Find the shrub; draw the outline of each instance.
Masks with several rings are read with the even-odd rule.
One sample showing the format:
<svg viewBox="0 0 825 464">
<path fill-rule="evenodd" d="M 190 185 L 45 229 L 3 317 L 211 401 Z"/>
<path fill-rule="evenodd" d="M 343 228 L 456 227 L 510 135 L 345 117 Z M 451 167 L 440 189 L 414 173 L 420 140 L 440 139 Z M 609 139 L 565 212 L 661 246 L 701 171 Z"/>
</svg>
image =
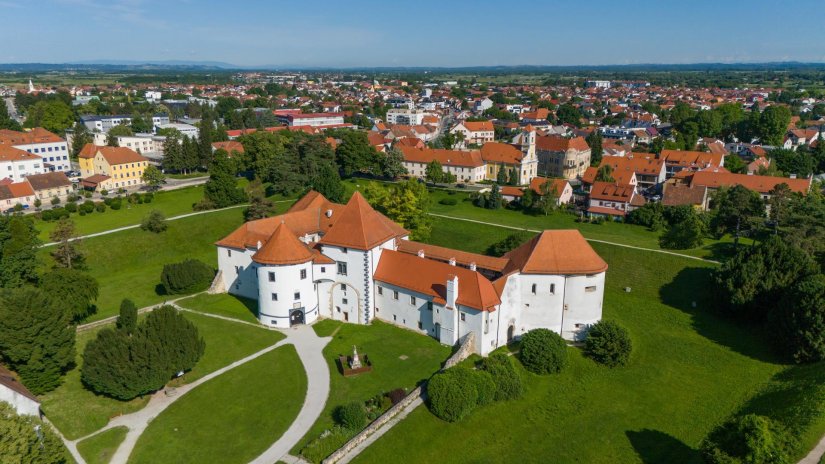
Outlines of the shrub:
<svg viewBox="0 0 825 464">
<path fill-rule="evenodd" d="M 464 368 L 453 368 L 434 375 L 430 380 L 427 387 L 429 408 L 434 415 L 448 422 L 456 422 L 471 412 L 478 403 L 478 393 L 470 375 L 460 372 Z"/>
<path fill-rule="evenodd" d="M 34 204 L 35 208 L 40 208 L 42 205 L 42 201 L 38 198 L 39 199 L 35 199 Z"/>
<path fill-rule="evenodd" d="M 161 212 L 157 210 L 152 210 L 143 220 L 141 224 L 141 229 L 146 231 L 150 231 L 155 233 L 159 233 L 166 230 L 168 226 L 165 215 Z"/>
<path fill-rule="evenodd" d="M 117 191 L 118 194 L 125 194 L 126 192 L 125 188 L 119 188 Z"/>
<path fill-rule="evenodd" d="M 622 366 L 628 363 L 632 349 L 632 343 L 629 334 L 625 328 L 617 323 L 612 321 L 602 320 L 590 328 L 585 342 L 584 353 L 595 361 L 610 367 Z"/>
<path fill-rule="evenodd" d="M 453 206 L 457 204 L 457 199 L 453 198 L 444 198 L 439 201 L 439 204 L 451 206 Z"/>
<path fill-rule="evenodd" d="M 108 190 L 104 189 L 100 191 L 100 194 L 105 197 L 106 196 L 108 196 Z"/>
<path fill-rule="evenodd" d="M 522 380 L 511 357 L 501 353 L 496 353 L 484 359 L 481 363 L 481 369 L 490 374 L 496 388 L 495 397 L 495 401 L 504 401 L 518 398 L 522 396 L 524 391 Z"/>
<path fill-rule="evenodd" d="M 52 220 L 52 214 L 53 214 L 51 210 L 47 210 L 40 213 L 41 220 L 48 222 Z"/>
<path fill-rule="evenodd" d="M 301 454 L 311 462 L 317 463 L 322 461 L 354 436 L 358 432 L 336 425 L 319 437 L 310 442 L 308 445 L 301 450 Z"/>
<path fill-rule="evenodd" d="M 190 259 L 179 263 L 168 264 L 164 266 L 161 276 L 161 283 L 167 294 L 176 294 L 189 293 L 204 290 L 210 285 L 215 273 L 213 268 L 202 262 L 194 259 Z"/>
<path fill-rule="evenodd" d="M 61 203 L 61 200 L 57 197 L 56 196 L 51 198 L 51 203 L 54 207 L 55 206 Z"/>
<path fill-rule="evenodd" d="M 115 198 L 117 199 L 113 199 L 109 204 L 109 207 L 113 210 L 117 210 L 121 209 L 122 205 L 122 200 L 119 198 Z"/>
<path fill-rule="evenodd" d="M 363 404 L 356 402 L 352 402 L 338 407 L 335 411 L 335 419 L 341 426 L 355 430 L 360 430 L 366 425 L 367 417 Z"/>
<path fill-rule="evenodd" d="M 520 356 L 522 363 L 528 371 L 538 374 L 546 374 L 559 372 L 566 366 L 568 359 L 567 347 L 565 342 L 558 334 L 548 329 L 541 328 L 531 330 L 522 336 Z"/>
<path fill-rule="evenodd" d="M 77 204 L 73 202 L 68 202 L 70 203 L 66 203 L 65 208 L 66 211 L 70 213 L 76 213 L 78 209 L 78 208 Z"/>
<path fill-rule="evenodd" d="M 133 204 L 137 204 L 141 203 L 141 197 L 139 193 L 131 193 L 127 198 L 129 203 Z"/>
<path fill-rule="evenodd" d="M 150 203 L 153 201 L 154 195 L 152 192 L 147 192 L 142 196 L 144 205 L 145 204 Z"/>
<path fill-rule="evenodd" d="M 88 199 L 92 197 L 92 192 L 88 191 L 86 191 L 83 193 L 83 197 Z"/>
<path fill-rule="evenodd" d="M 479 370 L 468 370 L 468 372 L 472 373 L 472 381 L 473 381 L 478 394 L 477 405 L 482 406 L 492 403 L 496 400 L 497 387 L 490 372 Z"/>
<path fill-rule="evenodd" d="M 786 450 L 792 446 L 792 439 L 767 417 L 749 414 L 732 420 L 714 430 L 702 443 L 700 449 L 704 461 L 709 464 L 784 464 L 789 462 Z"/>
<path fill-rule="evenodd" d="M 193 204 L 193 211 L 204 211 L 214 209 L 216 208 L 216 205 L 209 199 L 204 198 L 197 202 Z"/>
<path fill-rule="evenodd" d="M 101 202 L 99 202 L 95 204 L 95 210 L 100 213 L 105 212 L 106 208 L 106 207 L 105 203 Z"/>
<path fill-rule="evenodd" d="M 402 401 L 407 395 L 406 390 L 402 388 L 398 388 L 393 390 L 388 393 L 388 398 L 390 399 L 392 406 Z"/>
<path fill-rule="evenodd" d="M 79 206 L 79 211 L 82 213 L 88 214 L 93 212 L 95 207 L 95 203 L 90 200 L 86 200 L 83 204 Z"/>
<path fill-rule="evenodd" d="M 79 199 L 77 194 L 69 194 L 67 197 L 67 201 L 70 202 L 75 202 Z"/>
</svg>

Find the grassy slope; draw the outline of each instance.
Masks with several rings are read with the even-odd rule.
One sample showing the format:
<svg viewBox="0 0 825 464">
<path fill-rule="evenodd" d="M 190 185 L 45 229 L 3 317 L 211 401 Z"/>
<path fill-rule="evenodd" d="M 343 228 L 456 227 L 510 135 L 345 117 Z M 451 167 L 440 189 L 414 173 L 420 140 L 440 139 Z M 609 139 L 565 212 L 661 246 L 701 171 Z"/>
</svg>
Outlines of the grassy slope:
<svg viewBox="0 0 825 464">
<path fill-rule="evenodd" d="M 207 313 L 229 317 L 249 322 L 257 323 L 257 301 L 229 294 L 200 294 L 177 302 L 181 307 Z"/>
<path fill-rule="evenodd" d="M 125 439 L 128 430 L 125 426 L 116 427 L 84 440 L 77 444 L 78 450 L 85 460 L 87 464 L 108 464 L 112 456 L 121 442 Z"/>
<path fill-rule="evenodd" d="M 114 210 L 108 209 L 102 213 L 95 212 L 82 217 L 76 214 L 71 216 L 76 225 L 78 235 L 84 235 L 140 223 L 144 217 L 152 210 L 162 211 L 168 217 L 189 213 L 193 212 L 192 205 L 200 200 L 203 196 L 203 186 L 194 186 L 175 190 L 155 193 L 153 202 L 146 204 L 130 204 L 124 200 L 121 210 Z M 45 242 L 49 241 L 49 232 L 54 229 L 56 222 L 48 222 L 37 220 L 36 226 L 40 232 L 40 238 Z"/>
<path fill-rule="evenodd" d="M 571 348 L 572 364 L 562 375 L 542 377 L 526 374 L 528 390 L 524 399 L 485 407 L 458 424 L 445 424 L 423 408 L 413 413 L 360 456 L 357 462 L 381 462 L 401 454 L 414 463 L 435 460 L 450 462 L 545 461 L 552 455 L 554 462 L 650 462 L 699 462 L 695 449 L 708 431 L 757 395 L 764 384 L 787 368 L 776 361 L 760 340 L 716 316 L 708 308 L 712 305 L 707 278 L 710 268 L 700 262 L 596 244 L 594 248 L 610 263 L 605 296 L 605 318 L 618 320 L 631 331 L 636 347 L 630 367 L 612 370 L 595 365 Z M 432 242 L 449 246 L 470 242 L 480 252 L 499 235 L 495 229 L 476 225 L 470 230 L 455 231 L 454 222 L 437 221 Z M 507 433 L 478 433 L 492 426 Z M 631 293 L 624 293 L 624 287 L 632 287 Z M 456 235 L 444 235 L 449 230 Z"/>
<path fill-rule="evenodd" d="M 224 463 L 245 463 L 262 452 L 286 430 L 301 408 L 306 390 L 306 377 L 294 347 L 287 345 L 236 368 L 206 383 L 182 397 L 154 420 L 140 437 L 129 462 L 134 463 L 156 463 L 160 462 L 191 463 L 217 462 Z"/>
<path fill-rule="evenodd" d="M 125 402 L 95 394 L 84 388 L 80 380 L 80 368 L 78 367 L 67 374 L 63 384 L 57 389 L 41 398 L 43 412 L 61 431 L 69 440 L 87 435 L 106 425 L 110 417 L 121 414 L 126 414 L 141 409 L 148 401 L 148 397 L 140 398 Z M 217 369 L 275 343 L 284 338 L 281 334 L 204 316 L 186 313 L 186 317 L 197 325 L 200 333 L 206 343 L 205 353 L 196 366 L 181 379 L 175 382 L 191 382 Z M 80 354 L 88 341 L 94 338 L 98 330 L 91 330 L 78 334 L 78 365 L 82 362 Z"/>
<path fill-rule="evenodd" d="M 324 350 L 331 374 L 331 395 L 322 414 L 301 442 L 292 451 L 296 454 L 310 441 L 318 437 L 323 431 L 332 427 L 334 423 L 332 415 L 335 408 L 352 401 L 363 402 L 378 394 L 398 388 L 413 388 L 422 380 L 427 379 L 440 368 L 442 363 L 449 357 L 450 347 L 442 345 L 433 339 L 377 320 L 370 326 L 361 326 L 329 320 L 316 323 L 314 327 L 319 336 L 329 336 L 335 329 L 340 327 L 334 338 Z M 374 367 L 374 371 L 345 379 L 340 373 L 337 366 L 337 356 L 351 354 L 353 345 L 357 346 L 359 353 L 367 354 Z M 399 357 L 403 355 L 408 357 L 403 360 Z"/>
</svg>

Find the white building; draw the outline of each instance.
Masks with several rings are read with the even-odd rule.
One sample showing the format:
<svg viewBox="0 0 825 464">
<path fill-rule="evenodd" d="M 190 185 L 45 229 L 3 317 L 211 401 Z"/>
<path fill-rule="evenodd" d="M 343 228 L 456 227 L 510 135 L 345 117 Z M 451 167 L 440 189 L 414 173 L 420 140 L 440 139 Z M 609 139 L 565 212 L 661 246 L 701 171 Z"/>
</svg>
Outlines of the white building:
<svg viewBox="0 0 825 464">
<path fill-rule="evenodd" d="M 11 372 L 4 367 L 0 365 L 0 401 L 7 402 L 14 408 L 18 415 L 28 415 L 40 417 L 40 402 L 26 387 L 19 382 Z"/>
<path fill-rule="evenodd" d="M 291 126 L 311 126 L 315 127 L 324 126 L 339 126 L 344 124 L 344 117 L 343 113 L 291 113 L 278 117 Z"/>
<path fill-rule="evenodd" d="M 346 205 L 332 203 L 316 192 L 310 192 L 283 215 L 246 223 L 217 243 L 220 282 L 229 293 L 258 300 L 258 320 L 265 325 L 284 328 L 301 323 L 312 323 L 320 317 L 365 325 L 375 318 L 436 338 L 444 344 L 455 344 L 471 331 L 476 333 L 475 351 L 484 355 L 533 328 L 548 328 L 571 340 L 581 340 L 590 326 L 601 319 L 606 265 L 576 230 L 545 231 L 499 259 L 410 241 L 407 231 L 374 210 L 357 191 Z"/>
<path fill-rule="evenodd" d="M 440 149 L 418 148 L 403 145 L 399 147 L 404 157 L 403 163 L 408 175 L 422 179 L 426 177 L 426 167 L 433 161 L 438 161 L 442 168 L 442 172 L 453 174 L 458 182 L 468 182 L 473 183 L 482 181 L 486 179 L 487 167 L 479 150 L 464 151 Z"/>
<path fill-rule="evenodd" d="M 386 119 L 388 124 L 415 125 L 422 125 L 426 113 L 422 110 L 418 109 L 400 108 L 394 108 L 387 111 Z"/>
<path fill-rule="evenodd" d="M 107 132 L 112 128 L 118 125 L 127 125 L 131 124 L 132 116 L 124 115 L 111 115 L 109 116 L 91 115 L 80 116 L 81 121 L 91 131 Z M 164 125 L 170 122 L 168 115 L 162 114 L 157 114 L 152 116 L 152 126 L 155 127 Z"/>
<path fill-rule="evenodd" d="M 454 126 L 450 131 L 452 134 L 462 134 L 464 138 L 464 145 L 471 144 L 482 145 L 485 143 L 494 141 L 495 131 L 492 121 L 462 121 Z"/>
<path fill-rule="evenodd" d="M 0 180 L 7 178 L 15 182 L 19 182 L 28 175 L 38 174 L 45 172 L 43 159 L 41 157 L 15 147 L 4 145 L 0 145 Z"/>
<path fill-rule="evenodd" d="M 130 136 L 116 136 L 118 146 L 132 149 L 142 154 L 153 153 L 163 155 L 163 147 L 166 137 L 145 133 L 140 133 Z M 99 146 L 103 146 L 107 145 L 108 139 L 108 135 L 104 133 L 94 133 L 92 143 Z"/>
<path fill-rule="evenodd" d="M 8 145 L 41 157 L 43 164 L 42 166 L 45 171 L 61 171 L 65 172 L 71 170 L 69 151 L 67 141 L 53 133 L 45 129 L 38 127 L 26 132 L 20 132 L 8 130 L 0 130 L 0 145 Z"/>
<path fill-rule="evenodd" d="M 197 127 L 189 124 L 179 123 L 167 123 L 165 124 L 156 125 L 156 129 L 175 129 L 181 133 L 181 134 L 191 138 L 198 138 L 199 131 Z"/>
<path fill-rule="evenodd" d="M 611 86 L 611 81 L 605 80 L 589 80 L 585 82 L 585 88 L 592 88 L 609 89 Z"/>
<path fill-rule="evenodd" d="M 162 98 L 162 93 L 159 91 L 146 91 L 144 95 L 145 99 L 149 102 L 156 102 L 161 100 Z"/>
</svg>

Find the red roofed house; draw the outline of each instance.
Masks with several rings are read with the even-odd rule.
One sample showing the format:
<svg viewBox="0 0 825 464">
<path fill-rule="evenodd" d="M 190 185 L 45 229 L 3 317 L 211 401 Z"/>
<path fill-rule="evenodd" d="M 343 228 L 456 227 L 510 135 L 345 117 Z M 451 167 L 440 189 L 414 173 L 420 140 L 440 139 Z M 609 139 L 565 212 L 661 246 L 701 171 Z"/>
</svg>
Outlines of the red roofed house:
<svg viewBox="0 0 825 464">
<path fill-rule="evenodd" d="M 25 132 L 19 132 L 5 129 L 0 131 L 0 145 L 12 146 L 36 155 L 41 157 L 43 161 L 45 170 L 56 171 L 69 171 L 71 168 L 67 141 L 53 133 L 40 127 L 37 127 Z"/>
<path fill-rule="evenodd" d="M 19 181 L 31 174 L 39 174 L 45 172 L 45 167 L 43 159 L 39 156 L 9 145 L 4 145 L 0 144 L 0 179 L 10 178 L 13 181 Z"/>
<path fill-rule="evenodd" d="M 449 131 L 454 134 L 462 133 L 464 139 L 464 146 L 471 144 L 479 145 L 480 146 L 488 142 L 492 142 L 494 139 L 495 133 L 492 121 L 461 121 Z"/>
<path fill-rule="evenodd" d="M 593 184 L 589 193 L 588 208 L 589 215 L 618 217 L 622 218 L 632 211 L 642 206 L 646 203 L 645 198 L 636 193 L 635 187 L 627 184 L 622 184 L 598 181 Z"/>
<path fill-rule="evenodd" d="M 13 183 L 6 183 L 0 184 L 0 211 L 5 212 L 14 208 L 18 203 L 26 209 L 33 206 L 37 198 L 35 192 L 30 184 L 25 179 L 24 181 Z"/>
<path fill-rule="evenodd" d="M 629 179 L 631 173 L 635 174 L 635 185 L 642 189 L 654 186 L 663 183 L 666 178 L 666 169 L 664 160 L 656 158 L 653 154 L 631 153 L 624 157 L 614 156 L 603 156 L 600 166 L 610 165 L 613 169 L 612 177 L 619 183 L 631 183 Z"/>
<path fill-rule="evenodd" d="M 497 180 L 499 169 L 505 169 L 508 173 L 508 180 L 514 171 L 518 180 L 518 185 L 525 185 L 538 175 L 538 161 L 535 142 L 536 136 L 534 131 L 529 131 L 522 139 L 522 145 L 511 144 L 496 142 L 489 142 L 483 145 L 480 150 L 482 159 L 486 164 L 487 180 Z"/>
<path fill-rule="evenodd" d="M 681 171 L 685 170 L 696 171 L 711 168 L 709 169 L 724 167 L 724 154 L 696 151 L 668 150 L 661 151 L 659 158 L 665 162 L 666 170 L 666 174 L 668 178 Z"/>
<path fill-rule="evenodd" d="M 756 192 L 765 200 L 769 200 L 771 196 L 770 192 L 777 186 L 782 183 L 787 184 L 792 192 L 807 194 L 810 190 L 812 183 L 812 178 L 800 179 L 796 179 L 772 176 L 764 176 L 745 174 L 738 174 L 727 172 L 701 171 L 692 174 L 689 180 L 690 187 L 706 187 L 709 191 L 703 208 L 708 209 L 711 196 L 710 192 L 717 190 L 722 187 L 731 187 L 736 185 L 740 185 Z"/>
<path fill-rule="evenodd" d="M 548 192 L 553 192 L 556 197 L 556 204 L 559 205 L 571 203 L 573 200 L 573 191 L 572 187 L 568 181 L 564 179 L 549 179 L 541 177 L 537 177 L 531 180 L 529 188 L 539 195 L 543 195 L 546 188 Z M 549 182 L 550 184 L 548 188 L 543 186 Z"/>
<path fill-rule="evenodd" d="M 479 150 L 466 151 L 424 148 L 416 148 L 399 145 L 398 147 L 404 156 L 404 165 L 409 175 L 422 179 L 426 177 L 426 166 L 436 159 L 441 165 L 443 171 L 455 175 L 458 182 L 466 182 L 475 183 L 486 179 L 486 165 Z"/>
<path fill-rule="evenodd" d="M 212 291 L 223 291 L 258 300 L 258 322 L 267 326 L 284 328 L 325 318 L 366 325 L 376 318 L 435 338 L 452 346 L 474 332 L 473 352 L 485 355 L 533 328 L 550 328 L 570 340 L 581 340 L 590 326 L 601 320 L 606 264 L 576 230 L 547 230 L 502 257 L 497 258 L 409 241 L 409 232 L 373 209 L 357 191 L 346 205 L 332 203 L 317 192 L 309 192 L 283 215 L 247 222 L 217 243 L 219 273 Z"/>
<path fill-rule="evenodd" d="M 591 150 L 583 137 L 577 137 L 569 138 L 557 136 L 538 136 L 536 143 L 536 147 L 538 159 L 538 170 L 541 175 L 552 177 L 558 177 L 571 180 L 583 175 L 586 169 L 590 166 Z"/>
<path fill-rule="evenodd" d="M 239 142 L 231 140 L 227 141 L 212 142 L 213 152 L 221 149 L 225 150 L 230 158 L 233 157 L 233 154 L 244 154 L 244 146 Z"/>
</svg>

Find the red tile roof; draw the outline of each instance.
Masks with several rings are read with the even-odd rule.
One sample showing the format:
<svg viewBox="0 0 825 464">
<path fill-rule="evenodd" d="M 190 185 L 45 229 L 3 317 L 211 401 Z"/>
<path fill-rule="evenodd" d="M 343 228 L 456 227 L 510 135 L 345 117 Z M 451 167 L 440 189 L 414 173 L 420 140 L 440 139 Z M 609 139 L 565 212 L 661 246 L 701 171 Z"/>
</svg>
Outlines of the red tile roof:
<svg viewBox="0 0 825 464">
<path fill-rule="evenodd" d="M 407 235 L 407 232 L 373 209 L 366 200 L 359 192 L 355 192 L 345 207 L 340 211 L 338 218 L 328 232 L 318 242 L 324 245 L 338 246 L 363 250 L 369 250 L 392 238 Z"/>
<path fill-rule="evenodd" d="M 487 163 L 500 164 L 520 164 L 523 157 L 521 149 L 511 144 L 496 142 L 488 142 L 483 145 L 480 151 L 482 159 Z"/>
<path fill-rule="evenodd" d="M 578 230 L 546 230 L 529 241 L 504 255 L 510 262 L 504 273 L 508 273 L 519 269 L 524 274 L 560 274 L 564 275 L 581 274 L 594 274 L 603 272 L 607 270 L 608 265 L 593 249 L 587 242 Z"/>
<path fill-rule="evenodd" d="M 410 162 L 427 163 L 437 159 L 442 166 L 477 167 L 485 166 L 480 151 L 476 150 L 468 151 L 464 151 L 440 149 L 432 149 L 428 148 L 420 149 L 403 146 L 399 147 L 406 161 Z"/>
<path fill-rule="evenodd" d="M 374 276 L 375 280 L 432 296 L 435 302 L 442 304 L 446 303 L 446 283 L 455 275 L 458 279 L 458 292 L 456 304 L 482 311 L 494 311 L 501 301 L 492 283 L 478 272 L 410 254 L 389 250 L 384 250 Z"/>
<path fill-rule="evenodd" d="M 558 136 L 538 136 L 536 139 L 536 146 L 537 150 L 541 151 L 564 152 L 570 149 L 573 149 L 581 151 L 589 150 L 590 148 L 586 141 L 583 137 L 577 137 L 569 138 Z"/>
<path fill-rule="evenodd" d="M 667 165 L 676 165 L 684 167 L 702 168 L 711 167 L 721 167 L 723 161 L 724 155 L 707 152 L 693 151 L 669 150 L 662 150 L 659 158 L 664 160 Z"/>
<path fill-rule="evenodd" d="M 690 184 L 692 186 L 705 186 L 711 188 L 740 185 L 757 192 L 762 193 L 767 193 L 774 189 L 777 185 L 784 183 L 788 185 L 791 191 L 802 193 L 806 193 L 810 190 L 812 179 L 793 179 L 781 177 L 740 174 L 736 174 L 724 172 L 700 171 L 693 174 Z"/>
<path fill-rule="evenodd" d="M 288 265 L 305 263 L 311 261 L 314 255 L 307 246 L 298 239 L 285 223 L 282 223 L 277 225 L 273 233 L 261 248 L 253 255 L 252 260 L 258 263 L 268 265 Z"/>
<path fill-rule="evenodd" d="M 476 264 L 478 268 L 488 269 L 498 272 L 503 271 L 508 262 L 507 259 L 478 254 L 466 252 L 409 240 L 399 240 L 397 245 L 397 251 L 410 254 L 417 255 L 419 251 L 423 252 L 426 258 L 450 262 L 450 259 L 455 259 L 458 264 L 468 266 L 472 263 Z"/>
<path fill-rule="evenodd" d="M 4 129 L 0 131 L 0 145 L 27 145 L 45 143 L 63 142 L 64 140 L 55 134 L 41 127 L 36 127 L 27 132 L 20 132 Z"/>
</svg>

